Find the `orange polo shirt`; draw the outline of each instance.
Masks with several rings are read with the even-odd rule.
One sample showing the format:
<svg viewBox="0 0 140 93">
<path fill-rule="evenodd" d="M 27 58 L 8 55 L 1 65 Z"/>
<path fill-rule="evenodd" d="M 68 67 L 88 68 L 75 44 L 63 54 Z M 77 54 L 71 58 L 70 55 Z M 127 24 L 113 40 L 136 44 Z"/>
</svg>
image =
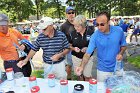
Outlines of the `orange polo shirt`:
<svg viewBox="0 0 140 93">
<path fill-rule="evenodd" d="M 7 34 L 4 34 L 0 32 L 0 55 L 3 60 L 18 60 L 18 54 L 16 50 L 16 46 L 15 48 L 14 43 L 18 45 L 20 44 L 18 44 L 18 40 L 20 40 L 24 39 L 24 38 L 20 32 L 14 29 L 10 28 L 9 27 L 8 32 Z"/>
</svg>

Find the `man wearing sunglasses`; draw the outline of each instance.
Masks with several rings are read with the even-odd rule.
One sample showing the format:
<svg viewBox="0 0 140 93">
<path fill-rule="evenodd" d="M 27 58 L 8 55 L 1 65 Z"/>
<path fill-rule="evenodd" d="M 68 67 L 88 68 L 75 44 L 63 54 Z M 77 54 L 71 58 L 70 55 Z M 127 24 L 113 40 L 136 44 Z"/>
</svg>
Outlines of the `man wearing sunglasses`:
<svg viewBox="0 0 140 93">
<path fill-rule="evenodd" d="M 61 29 L 62 33 L 63 31 L 64 33 L 67 37 L 68 38 L 70 33 L 75 30 L 73 23 L 73 21 L 75 17 L 75 9 L 72 7 L 70 6 L 66 8 L 66 15 L 67 19 L 65 23 L 63 24 L 62 24 Z M 73 62 L 72 64 L 71 50 L 68 55 L 66 57 L 66 62 L 67 60 L 66 65 L 66 70 L 68 75 L 67 78 L 69 80 L 71 80 L 71 74 Z"/>
<path fill-rule="evenodd" d="M 108 77 L 112 76 L 115 70 L 115 66 L 117 61 L 115 60 L 121 61 L 123 58 L 123 53 L 125 52 L 126 48 L 126 42 L 124 34 L 122 28 L 118 26 L 111 26 L 110 23 L 110 15 L 106 12 L 102 12 L 98 14 L 96 18 L 96 25 L 98 28 L 98 30 L 92 35 L 86 52 L 83 58 L 81 66 L 76 68 L 77 75 L 80 75 L 84 69 L 85 66 L 90 58 L 90 56 L 96 48 L 97 52 L 97 81 L 102 82 L 104 82 Z M 117 74 L 120 74 L 118 71 Z"/>
<path fill-rule="evenodd" d="M 17 65 L 20 67 L 25 66 L 23 65 L 27 64 L 28 60 L 34 56 L 37 51 L 39 51 L 40 47 L 43 51 L 43 56 L 42 56 L 44 64 L 43 63 L 44 71 L 44 77 L 46 78 L 48 74 L 50 74 L 51 73 L 56 75 L 54 76 L 58 79 L 65 79 L 67 78 L 67 74 L 65 70 L 65 56 L 69 51 L 69 44 L 65 35 L 65 34 L 60 31 L 55 30 L 53 24 L 53 19 L 49 17 L 45 17 L 41 19 L 38 26 L 36 27 L 39 28 L 41 30 L 43 30 L 41 34 L 39 34 L 39 35 L 34 43 L 34 46 L 32 50 L 30 51 L 28 55 L 25 59 L 25 60 L 19 62 Z"/>
</svg>

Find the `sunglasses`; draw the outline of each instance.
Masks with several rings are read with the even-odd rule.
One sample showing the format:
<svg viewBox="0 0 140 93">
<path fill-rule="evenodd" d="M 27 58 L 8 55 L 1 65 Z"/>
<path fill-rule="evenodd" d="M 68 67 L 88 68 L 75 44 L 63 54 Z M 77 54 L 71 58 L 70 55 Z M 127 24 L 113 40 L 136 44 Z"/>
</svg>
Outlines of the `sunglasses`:
<svg viewBox="0 0 140 93">
<path fill-rule="evenodd" d="M 97 23 L 96 22 L 96 26 L 105 26 L 106 23 L 99 23 L 101 24 Z"/>
<path fill-rule="evenodd" d="M 69 12 L 66 14 L 74 14 L 76 12 Z"/>
</svg>

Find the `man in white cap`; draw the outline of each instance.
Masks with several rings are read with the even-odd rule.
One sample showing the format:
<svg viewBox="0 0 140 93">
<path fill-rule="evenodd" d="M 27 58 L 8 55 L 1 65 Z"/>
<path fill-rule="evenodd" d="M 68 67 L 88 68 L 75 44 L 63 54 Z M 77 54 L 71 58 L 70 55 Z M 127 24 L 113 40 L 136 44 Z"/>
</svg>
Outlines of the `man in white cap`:
<svg viewBox="0 0 140 93">
<path fill-rule="evenodd" d="M 53 26 L 53 19 L 49 17 L 45 17 L 41 19 L 39 24 L 38 27 L 40 29 L 42 29 L 42 33 L 40 34 L 39 35 L 36 40 L 34 44 L 34 48 L 32 49 L 28 55 L 25 60 L 19 62 L 17 65 L 20 67 L 25 66 L 23 65 L 27 64 L 28 60 L 34 56 L 37 51 L 41 48 L 43 49 L 43 56 L 44 66 L 43 64 L 44 68 L 44 72 L 45 78 L 48 74 L 52 73 L 50 74 L 55 74 L 56 78 L 59 79 L 65 79 L 67 78 L 67 74 L 65 70 L 65 62 L 64 58 L 65 56 L 69 51 L 69 44 L 65 35 L 65 34 L 60 31 L 56 31 Z"/>
<path fill-rule="evenodd" d="M 16 44 L 21 50 L 24 50 L 26 46 L 22 44 L 23 45 L 19 45 L 18 41 L 21 40 L 25 39 L 20 32 L 12 28 L 9 28 L 8 25 L 8 20 L 9 20 L 7 16 L 8 15 L 2 14 L 0 14 L 0 56 L 4 62 L 4 67 L 5 69 L 9 68 L 13 68 L 14 73 L 19 72 L 23 72 L 23 73 L 25 77 L 29 77 L 31 74 L 31 68 L 30 63 L 29 63 L 22 67 L 22 69 L 17 66 L 18 60 L 19 60 L 19 56 L 16 48 L 14 45 Z"/>
</svg>

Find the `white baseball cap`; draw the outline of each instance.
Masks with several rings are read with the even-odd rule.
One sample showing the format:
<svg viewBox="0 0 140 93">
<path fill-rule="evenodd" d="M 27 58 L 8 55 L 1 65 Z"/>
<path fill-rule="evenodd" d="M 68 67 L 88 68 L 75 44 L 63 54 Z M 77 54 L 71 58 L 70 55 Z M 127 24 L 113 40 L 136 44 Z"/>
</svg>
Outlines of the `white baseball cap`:
<svg viewBox="0 0 140 93">
<path fill-rule="evenodd" d="M 38 29 L 42 29 L 42 30 L 46 28 L 48 27 L 46 26 L 53 25 L 53 19 L 49 17 L 43 17 L 40 21 L 38 26 L 37 27 Z"/>
</svg>

